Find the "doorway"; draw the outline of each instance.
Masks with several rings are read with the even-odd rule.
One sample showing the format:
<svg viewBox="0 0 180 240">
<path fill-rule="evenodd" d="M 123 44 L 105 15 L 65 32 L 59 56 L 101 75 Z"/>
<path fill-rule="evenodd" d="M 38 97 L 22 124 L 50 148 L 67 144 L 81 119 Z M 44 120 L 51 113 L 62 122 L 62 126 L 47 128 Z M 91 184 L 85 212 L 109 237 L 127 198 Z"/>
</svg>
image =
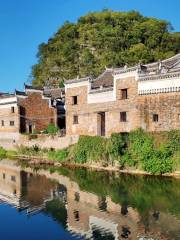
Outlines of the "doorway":
<svg viewBox="0 0 180 240">
<path fill-rule="evenodd" d="M 29 126 L 29 134 L 32 134 L 33 130 L 31 123 Z"/>
</svg>

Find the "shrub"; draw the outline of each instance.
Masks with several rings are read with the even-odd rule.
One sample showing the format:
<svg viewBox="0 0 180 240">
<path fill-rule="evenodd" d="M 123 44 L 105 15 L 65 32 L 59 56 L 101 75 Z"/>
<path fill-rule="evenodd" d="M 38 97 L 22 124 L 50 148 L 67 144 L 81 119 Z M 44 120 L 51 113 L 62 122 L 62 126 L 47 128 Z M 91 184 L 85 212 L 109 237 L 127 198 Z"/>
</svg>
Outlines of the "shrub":
<svg viewBox="0 0 180 240">
<path fill-rule="evenodd" d="M 47 131 L 48 134 L 52 135 L 56 135 L 57 134 L 59 130 L 58 127 L 53 124 L 49 124 L 46 131 Z"/>
<path fill-rule="evenodd" d="M 144 162 L 143 169 L 148 172 L 154 174 L 158 174 L 169 173 L 173 171 L 174 167 L 173 159 L 170 157 L 165 157 L 165 154 L 163 152 L 159 151 L 157 151 L 151 158 L 146 160 L 146 162 Z"/>
<path fill-rule="evenodd" d="M 127 147 L 127 135 L 122 134 L 118 133 L 119 134 L 115 133 L 111 135 L 110 144 L 111 142 L 110 154 L 117 158 L 125 153 L 125 151 Z"/>
<path fill-rule="evenodd" d="M 82 163 L 86 163 L 87 161 L 96 162 L 99 160 L 106 162 L 104 163 L 105 165 L 108 160 L 108 156 L 107 145 L 108 140 L 99 136 L 92 137 L 90 136 L 80 136 L 78 143 L 75 145 L 74 150 L 74 158 L 75 162 Z"/>
<path fill-rule="evenodd" d="M 130 167 L 131 166 L 141 167 L 142 164 L 140 164 L 150 158 L 153 152 L 153 138 L 146 133 L 141 129 L 138 129 L 133 131 L 129 133 L 128 150 L 128 155 L 130 159 L 128 160 L 126 157 L 127 163 L 127 164 L 130 163 Z"/>
<path fill-rule="evenodd" d="M 0 147 L 0 159 L 2 159 L 6 157 L 6 150 L 2 147 Z"/>
<path fill-rule="evenodd" d="M 50 151 L 48 153 L 48 158 L 51 160 L 63 161 L 67 159 L 68 155 L 68 153 L 67 149 L 62 149 L 64 150 Z"/>
<path fill-rule="evenodd" d="M 180 151 L 180 131 L 170 131 L 168 134 L 169 144 L 173 151 Z"/>
</svg>

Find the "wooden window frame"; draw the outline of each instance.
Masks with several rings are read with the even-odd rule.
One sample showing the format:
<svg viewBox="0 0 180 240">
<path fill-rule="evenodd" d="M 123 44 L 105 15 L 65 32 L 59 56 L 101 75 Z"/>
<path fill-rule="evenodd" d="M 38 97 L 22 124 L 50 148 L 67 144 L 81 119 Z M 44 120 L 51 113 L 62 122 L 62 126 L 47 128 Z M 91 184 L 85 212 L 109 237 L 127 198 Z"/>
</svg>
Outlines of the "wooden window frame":
<svg viewBox="0 0 180 240">
<path fill-rule="evenodd" d="M 120 122 L 127 122 L 127 112 L 125 111 L 121 112 L 120 113 Z"/>
<path fill-rule="evenodd" d="M 10 123 L 9 123 L 11 127 L 14 127 L 15 126 L 15 122 L 14 121 L 10 121 Z"/>
<path fill-rule="evenodd" d="M 15 106 L 11 107 L 11 113 L 15 113 L 15 107 L 13 107 Z"/>
<path fill-rule="evenodd" d="M 159 121 L 159 115 L 157 114 L 153 114 L 152 119 L 154 123 L 160 122 Z"/>
<path fill-rule="evenodd" d="M 73 118 L 73 123 L 74 125 L 79 124 L 79 120 L 78 115 L 74 115 Z"/>
<path fill-rule="evenodd" d="M 78 105 L 78 96 L 72 96 L 72 105 Z"/>
<path fill-rule="evenodd" d="M 121 98 L 119 99 L 124 100 L 128 99 L 128 88 L 122 88 L 124 89 L 120 89 L 121 93 Z M 125 91 L 125 95 L 124 93 Z"/>
</svg>

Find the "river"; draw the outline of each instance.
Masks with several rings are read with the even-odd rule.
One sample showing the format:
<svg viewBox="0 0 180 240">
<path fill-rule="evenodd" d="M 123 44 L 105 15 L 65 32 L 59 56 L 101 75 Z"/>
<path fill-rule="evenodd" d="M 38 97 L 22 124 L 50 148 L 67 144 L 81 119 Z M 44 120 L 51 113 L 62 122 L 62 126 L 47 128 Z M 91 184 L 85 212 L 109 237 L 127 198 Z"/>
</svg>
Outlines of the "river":
<svg viewBox="0 0 180 240">
<path fill-rule="evenodd" d="M 20 165 L 17 161 L 9 160 L 0 160 L 0 239 L 5 240 L 49 240 L 84 239 L 107 240 L 123 240 L 121 239 L 140 240 L 176 240 L 180 239 L 180 180 L 171 178 L 146 176 L 136 176 L 100 171 L 95 171 L 78 168 L 70 169 L 66 168 L 36 169 Z"/>
</svg>

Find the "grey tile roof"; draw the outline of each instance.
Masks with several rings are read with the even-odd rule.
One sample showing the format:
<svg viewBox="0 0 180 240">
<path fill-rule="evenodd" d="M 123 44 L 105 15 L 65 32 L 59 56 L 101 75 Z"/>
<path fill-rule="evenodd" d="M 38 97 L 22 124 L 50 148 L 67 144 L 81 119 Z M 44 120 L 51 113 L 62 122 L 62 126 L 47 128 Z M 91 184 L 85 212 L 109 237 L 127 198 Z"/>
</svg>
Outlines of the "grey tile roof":
<svg viewBox="0 0 180 240">
<path fill-rule="evenodd" d="M 113 69 L 106 69 L 100 76 L 93 80 L 92 84 L 91 85 L 92 89 L 100 88 L 101 86 L 104 87 L 104 88 L 113 86 Z"/>
</svg>

